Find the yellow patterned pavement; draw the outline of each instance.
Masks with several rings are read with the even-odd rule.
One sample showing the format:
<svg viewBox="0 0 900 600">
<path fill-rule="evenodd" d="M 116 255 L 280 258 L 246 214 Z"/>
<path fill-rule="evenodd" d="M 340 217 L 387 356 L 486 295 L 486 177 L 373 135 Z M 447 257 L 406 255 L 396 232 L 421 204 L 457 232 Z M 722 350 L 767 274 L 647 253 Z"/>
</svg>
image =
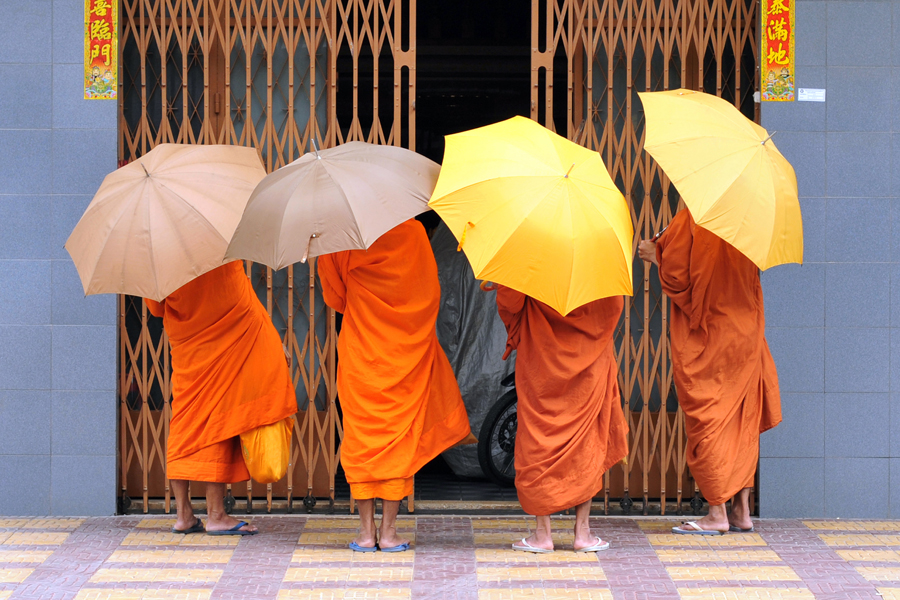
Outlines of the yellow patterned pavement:
<svg viewBox="0 0 900 600">
<path fill-rule="evenodd" d="M 347 548 L 359 525 L 355 516 L 250 516 L 263 533 L 252 537 L 171 534 L 173 520 L 169 515 L 99 519 L 0 519 L 0 600 L 11 600 L 22 586 L 27 586 L 29 597 L 64 597 L 79 600 L 210 600 L 217 597 L 242 598 L 246 590 L 259 590 L 259 598 L 297 599 L 384 600 L 589 600 L 622 597 L 727 600 L 807 600 L 820 593 L 839 599 L 843 586 L 854 595 L 868 589 L 871 597 L 900 600 L 900 521 L 760 521 L 756 532 L 711 536 L 673 535 L 670 528 L 681 519 L 592 519 L 595 532 L 611 542 L 611 550 L 597 554 L 576 553 L 571 550 L 573 518 L 554 517 L 555 553 L 533 554 L 513 551 L 509 545 L 533 531 L 533 520 L 519 517 L 475 517 L 405 516 L 398 521 L 399 531 L 415 544 L 404 553 L 355 553 Z M 816 552 L 807 559 L 802 551 L 805 546 Z M 60 585 L 53 580 L 64 572 Z"/>
</svg>

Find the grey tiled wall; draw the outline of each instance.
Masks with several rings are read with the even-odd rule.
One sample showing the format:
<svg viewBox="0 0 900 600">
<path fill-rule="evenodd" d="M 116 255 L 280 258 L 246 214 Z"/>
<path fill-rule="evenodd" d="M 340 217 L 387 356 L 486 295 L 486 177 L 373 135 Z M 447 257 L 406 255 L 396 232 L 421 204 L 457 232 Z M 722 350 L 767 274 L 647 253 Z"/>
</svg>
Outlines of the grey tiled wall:
<svg viewBox="0 0 900 600">
<path fill-rule="evenodd" d="M 762 108 L 762 124 L 770 131 L 777 130 L 774 141 L 796 169 L 804 221 L 805 265 L 774 268 L 764 274 L 768 340 L 778 366 L 783 397 L 784 423 L 761 437 L 761 511 L 763 516 L 842 517 L 900 517 L 900 99 L 900 0 L 863 2 L 798 0 L 796 16 L 797 87 L 827 88 L 826 103 L 765 103 Z"/>
<path fill-rule="evenodd" d="M 0 111 L 0 515 L 102 515 L 115 513 L 116 475 L 116 311 L 114 296 L 84 297 L 80 282 L 63 244 L 106 173 L 116 167 L 116 106 L 114 101 L 84 101 L 81 87 L 83 0 L 0 0 Z"/>
</svg>

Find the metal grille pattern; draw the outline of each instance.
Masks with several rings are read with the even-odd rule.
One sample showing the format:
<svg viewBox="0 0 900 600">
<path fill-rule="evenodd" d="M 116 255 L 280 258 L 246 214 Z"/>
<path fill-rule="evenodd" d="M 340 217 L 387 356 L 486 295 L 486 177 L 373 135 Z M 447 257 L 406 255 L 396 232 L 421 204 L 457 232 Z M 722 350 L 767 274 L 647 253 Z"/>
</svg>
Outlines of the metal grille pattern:
<svg viewBox="0 0 900 600">
<path fill-rule="evenodd" d="M 269 172 L 297 158 L 316 140 L 324 148 L 355 139 L 415 148 L 416 47 L 415 0 L 123 0 L 120 159 L 130 161 L 163 142 L 236 144 L 256 147 Z M 753 117 L 757 48 L 755 0 L 532 0 L 532 118 L 600 153 L 630 205 L 636 234 L 644 239 L 668 223 L 678 206 L 677 193 L 643 150 L 644 118 L 636 92 L 686 87 L 719 94 Z M 651 497 L 678 501 L 696 494 L 685 467 L 683 418 L 675 399 L 668 345 L 667 302 L 656 275 L 635 261 L 635 297 L 628 301 L 617 336 L 620 383 L 631 434 L 629 464 L 613 468 L 606 477 L 605 502 L 620 496 L 625 510 L 640 496 L 646 515 Z M 314 262 L 276 272 L 248 263 L 246 271 L 290 351 L 298 404 L 292 467 L 284 481 L 268 486 L 248 483 L 246 500 L 264 496 L 269 510 L 275 497 L 333 497 L 342 431 L 336 405 L 334 312 L 326 308 L 315 281 Z M 171 498 L 164 470 L 171 395 L 168 342 L 159 320 L 149 315 L 139 298 L 119 297 L 121 481 L 123 497 L 140 497 L 145 512 L 151 498 Z"/>
<path fill-rule="evenodd" d="M 532 0 L 532 118 L 584 146 L 598 150 L 630 207 L 637 241 L 648 238 L 668 224 L 678 207 L 677 193 L 651 158 L 643 152 L 644 114 L 636 92 L 688 88 L 716 94 L 734 103 L 745 115 L 758 120 L 755 103 L 757 42 L 755 0 Z M 643 513 L 648 515 L 650 499 L 659 498 L 663 514 L 672 495 L 680 510 L 682 499 L 693 496 L 695 509 L 700 498 L 686 470 L 684 418 L 675 398 L 668 338 L 668 301 L 661 290 L 657 272 L 636 259 L 634 263 L 635 295 L 627 303 L 616 337 L 623 406 L 629 426 L 629 462 L 607 472 L 604 494 L 608 512 L 610 497 L 621 497 L 622 509 L 629 510 L 634 496 L 643 500 Z"/>
<path fill-rule="evenodd" d="M 269 172 L 297 159 L 315 140 L 324 148 L 353 139 L 414 147 L 412 104 L 414 98 L 414 12 L 403 17 L 403 2 L 376 0 L 123 0 L 123 87 L 120 123 L 120 161 L 134 160 L 160 143 L 220 143 L 256 147 Z M 284 481 L 265 486 L 251 482 L 234 495 L 248 499 L 263 496 L 270 511 L 273 499 L 303 497 L 312 504 L 315 496 L 333 498 L 342 429 L 335 401 L 336 351 L 335 314 L 324 305 L 315 277 L 315 261 L 275 272 L 260 265 L 247 264 L 247 272 L 291 355 L 291 371 L 298 399 L 291 467 Z M 135 496 L 146 513 L 151 498 L 163 498 L 169 511 L 171 494 L 165 475 L 165 451 L 171 407 L 169 345 L 159 319 L 150 316 L 140 298 L 119 297 L 119 358 L 121 486 L 125 505 Z M 403 39 L 413 47 L 405 51 L 399 46 Z"/>
</svg>

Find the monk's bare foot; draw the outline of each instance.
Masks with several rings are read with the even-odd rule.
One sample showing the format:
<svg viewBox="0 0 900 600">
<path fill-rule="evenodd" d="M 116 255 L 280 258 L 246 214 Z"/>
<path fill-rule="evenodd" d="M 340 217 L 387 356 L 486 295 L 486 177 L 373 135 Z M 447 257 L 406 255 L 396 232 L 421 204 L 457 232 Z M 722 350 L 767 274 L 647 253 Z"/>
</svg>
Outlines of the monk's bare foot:
<svg viewBox="0 0 900 600">
<path fill-rule="evenodd" d="M 540 535 L 539 531 L 524 539 L 526 544 L 533 547 L 551 551 L 554 550 L 554 546 L 551 535 Z"/>
<path fill-rule="evenodd" d="M 373 548 L 376 544 L 376 539 L 374 533 L 367 534 L 360 530 L 359 535 L 352 541 L 360 547 L 365 548 Z"/>
<path fill-rule="evenodd" d="M 379 529 L 379 547 L 382 549 L 389 549 L 411 543 L 410 540 L 404 538 L 398 535 L 395 527 L 388 527 Z"/>
<path fill-rule="evenodd" d="M 735 510 L 728 514 L 728 519 L 730 526 L 738 528 L 742 530 L 749 530 L 753 528 L 753 523 L 749 514 L 740 514 L 744 511 Z"/>
<path fill-rule="evenodd" d="M 702 529 L 709 531 L 716 531 L 727 532 L 729 529 L 729 523 L 726 517 L 718 519 L 708 515 L 694 522 Z"/>
<path fill-rule="evenodd" d="M 235 528 L 241 521 L 226 514 L 222 516 L 216 516 L 210 515 L 206 524 L 206 529 L 208 532 L 215 531 L 223 531 Z M 247 524 L 239 528 L 239 531 L 255 532 L 259 531 L 257 527 L 251 524 Z"/>
<path fill-rule="evenodd" d="M 197 523 L 197 518 L 192 512 L 188 515 L 178 515 L 175 523 L 173 529 L 180 531 L 184 531 L 196 525 Z"/>
<path fill-rule="evenodd" d="M 595 546 L 603 543 L 598 536 L 593 535 L 590 530 L 590 528 L 577 528 L 576 526 L 573 545 L 574 550 L 578 551 L 587 548 Z"/>
</svg>

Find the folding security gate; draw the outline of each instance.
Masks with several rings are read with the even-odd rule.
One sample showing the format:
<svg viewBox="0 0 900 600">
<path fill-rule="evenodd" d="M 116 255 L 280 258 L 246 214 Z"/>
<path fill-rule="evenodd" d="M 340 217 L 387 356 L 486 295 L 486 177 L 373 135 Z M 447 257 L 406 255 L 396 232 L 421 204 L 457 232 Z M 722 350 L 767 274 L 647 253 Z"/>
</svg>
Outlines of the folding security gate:
<svg viewBox="0 0 900 600">
<path fill-rule="evenodd" d="M 235 144 L 256 147 L 269 172 L 296 159 L 316 140 L 322 148 L 357 139 L 415 149 L 416 49 L 416 0 L 122 0 L 120 159 L 127 163 L 162 142 Z M 678 206 L 676 193 L 659 169 L 641 150 L 645 123 L 636 92 L 684 87 L 720 94 L 753 118 L 756 109 L 757 5 L 756 0 L 531 0 L 531 117 L 581 144 L 598 150 L 630 205 L 636 232 L 645 238 L 666 225 Z M 633 497 L 642 499 L 645 515 L 652 500 L 699 500 L 685 468 L 683 418 L 675 399 L 667 338 L 667 304 L 655 273 L 635 261 L 635 297 L 628 300 L 617 337 L 620 383 L 632 442 L 628 465 L 614 467 L 607 476 L 603 499 L 620 498 L 622 507 L 630 510 Z M 299 408 L 291 468 L 285 480 L 268 486 L 250 483 L 232 491 L 235 496 L 262 499 L 269 510 L 278 499 L 333 497 L 342 430 L 335 401 L 335 314 L 324 305 L 315 280 L 315 261 L 276 272 L 250 263 L 246 270 L 290 351 Z M 158 320 L 149 315 L 140 298 L 119 298 L 120 482 L 123 511 L 136 498 L 145 512 L 153 499 L 162 499 L 168 511 L 171 494 L 165 475 L 165 451 L 171 396 L 168 342 Z"/>
</svg>

